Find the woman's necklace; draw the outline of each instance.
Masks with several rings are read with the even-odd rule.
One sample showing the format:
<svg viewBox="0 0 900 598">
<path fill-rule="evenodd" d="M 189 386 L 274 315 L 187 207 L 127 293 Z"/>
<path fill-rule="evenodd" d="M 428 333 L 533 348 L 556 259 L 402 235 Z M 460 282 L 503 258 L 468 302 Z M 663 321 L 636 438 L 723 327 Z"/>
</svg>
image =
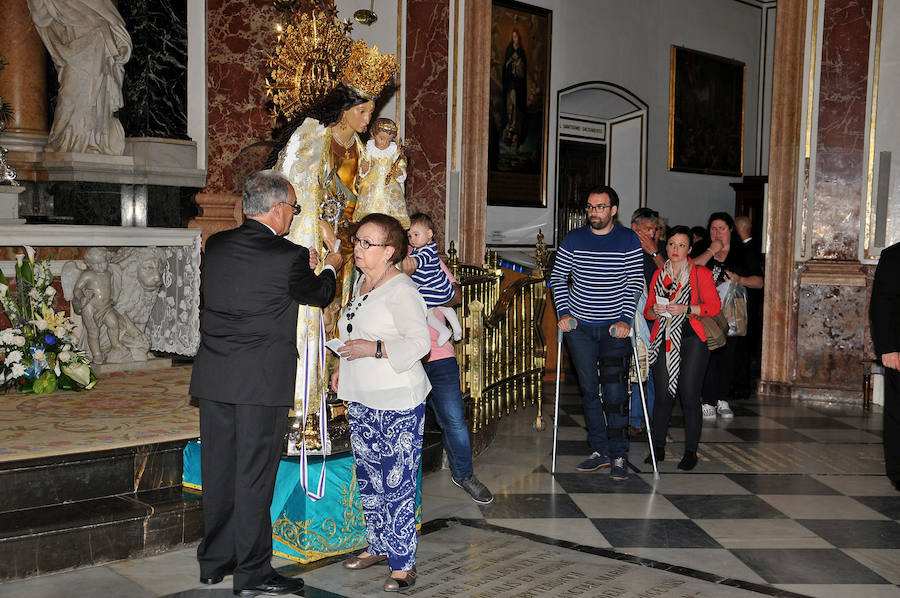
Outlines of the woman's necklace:
<svg viewBox="0 0 900 598">
<path fill-rule="evenodd" d="M 353 147 L 355 141 L 352 131 L 349 137 L 346 142 L 341 140 L 339 136 L 337 135 L 335 130 L 332 130 L 332 138 L 339 146 L 343 148 L 344 152 L 344 159 L 351 159 L 351 147 Z"/>
<path fill-rule="evenodd" d="M 364 302 L 372 291 L 379 286 L 392 266 L 388 265 L 382 274 L 370 289 L 361 297 L 355 300 L 355 305 L 352 299 L 346 310 L 345 316 L 347 323 L 346 330 L 349 335 L 353 329 L 352 322 L 357 312 L 362 306 Z M 360 287 L 360 291 L 362 291 L 362 284 Z"/>
</svg>

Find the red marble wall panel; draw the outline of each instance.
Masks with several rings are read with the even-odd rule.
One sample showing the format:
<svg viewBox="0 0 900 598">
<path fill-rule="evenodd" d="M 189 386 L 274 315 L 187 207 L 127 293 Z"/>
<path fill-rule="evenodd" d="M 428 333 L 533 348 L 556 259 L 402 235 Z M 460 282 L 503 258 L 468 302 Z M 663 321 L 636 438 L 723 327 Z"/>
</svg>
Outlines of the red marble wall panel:
<svg viewBox="0 0 900 598">
<path fill-rule="evenodd" d="M 444 224 L 446 216 L 447 125 L 449 28 L 449 3 L 445 0 L 409 0 L 407 4 L 407 39 L 405 91 L 405 131 L 409 146 L 407 150 L 409 172 L 406 184 L 406 199 L 410 213 L 420 211 L 428 213 L 435 222 L 436 242 L 444 251 Z"/>
<path fill-rule="evenodd" d="M 824 23 L 822 45 L 814 198 L 812 209 L 812 257 L 822 259 L 857 260 L 860 232 L 860 203 L 862 184 L 865 114 L 871 17 L 871 3 L 842 0 L 826 0 L 824 7 Z"/>
<path fill-rule="evenodd" d="M 232 162 L 243 148 L 270 137 L 271 119 L 265 105 L 266 56 L 273 48 L 276 40 L 275 25 L 279 22 L 280 14 L 273 6 L 271 0 L 207 0 L 208 138 L 208 172 L 206 192 L 213 193 L 232 190 Z"/>
</svg>

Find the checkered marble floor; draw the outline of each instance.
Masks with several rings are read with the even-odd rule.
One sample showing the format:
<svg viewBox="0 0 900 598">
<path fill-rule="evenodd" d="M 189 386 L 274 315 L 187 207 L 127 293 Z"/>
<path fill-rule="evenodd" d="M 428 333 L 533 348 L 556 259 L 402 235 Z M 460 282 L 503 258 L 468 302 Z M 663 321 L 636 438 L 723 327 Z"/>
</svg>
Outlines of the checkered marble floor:
<svg viewBox="0 0 900 598">
<path fill-rule="evenodd" d="M 502 422 L 497 440 L 476 461 L 476 472 L 495 492 L 496 500 L 488 506 L 443 504 L 460 494 L 443 475 L 435 474 L 425 477 L 423 505 L 425 520 L 450 516 L 481 518 L 491 525 L 624 553 L 811 596 L 834 597 L 900 596 L 900 497 L 883 474 L 880 411 L 864 412 L 860 406 L 791 403 L 787 400 L 755 399 L 732 403 L 735 418 L 704 422 L 697 469 L 686 473 L 675 468 L 683 453 L 683 429 L 680 414 L 673 418 L 666 461 L 661 464 L 658 482 L 642 459 L 650 452 L 645 439 L 632 442 L 628 459 L 642 470 L 623 483 L 610 480 L 607 469 L 588 473 L 575 472 L 575 465 L 588 456 L 582 407 L 576 386 L 561 387 L 556 472 L 552 473 L 552 429 L 534 431 L 536 408 L 517 412 Z M 545 416 L 552 413 L 553 405 L 545 405 Z M 552 388 L 545 401 L 553 401 Z"/>
<path fill-rule="evenodd" d="M 689 473 L 675 469 L 683 448 L 682 420 L 676 413 L 659 481 L 642 461 L 649 451 L 646 442 L 632 441 L 630 461 L 642 470 L 623 482 L 612 482 L 606 470 L 581 474 L 573 468 L 588 455 L 580 398 L 576 386 L 561 387 L 556 472 L 552 473 L 553 422 L 543 431 L 534 431 L 536 406 L 503 416 L 494 443 L 474 461 L 477 475 L 496 493 L 494 503 L 479 507 L 451 482 L 446 469 L 423 477 L 423 546 L 445 519 L 466 520 L 466 525 L 508 531 L 533 540 L 580 551 L 596 560 L 599 571 L 608 558 L 630 563 L 715 583 L 714 590 L 688 594 L 723 597 L 747 591 L 761 595 L 871 598 L 900 597 L 900 497 L 883 474 L 880 410 L 864 412 L 860 406 L 814 404 L 754 399 L 733 403 L 735 418 L 704 423 L 697 468 Z M 0 585 L 0 598 L 74 596 L 215 598 L 231 595 L 231 577 L 214 587 L 199 587 L 194 547 L 168 553 Z M 307 598 L 331 598 L 343 595 L 318 589 L 314 569 L 327 568 L 342 557 L 302 566 L 278 558 L 274 564 L 286 575 L 308 578 Z M 544 417 L 552 415 L 553 386 L 545 393 Z M 427 575 L 408 593 L 425 595 Z M 638 587 L 624 587 L 625 595 L 641 595 Z M 475 589 L 455 596 L 478 596 L 482 591 Z M 423 560 L 419 573 L 431 570 Z M 559 595 L 549 588 L 543 596 Z"/>
</svg>

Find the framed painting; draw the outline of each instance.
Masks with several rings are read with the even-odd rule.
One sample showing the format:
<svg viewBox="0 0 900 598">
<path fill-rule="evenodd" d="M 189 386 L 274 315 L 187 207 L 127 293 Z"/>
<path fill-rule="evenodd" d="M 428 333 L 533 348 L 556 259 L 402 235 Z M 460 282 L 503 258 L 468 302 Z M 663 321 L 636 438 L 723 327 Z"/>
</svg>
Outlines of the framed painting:
<svg viewBox="0 0 900 598">
<path fill-rule="evenodd" d="M 670 170 L 715 175 L 742 176 L 744 99 L 746 66 L 742 62 L 672 45 L 670 61 L 670 83 L 668 165 Z"/>
<path fill-rule="evenodd" d="M 551 11 L 509 0 L 493 0 L 491 23 L 489 135 L 487 204 L 497 206 L 546 207 L 546 187 L 551 27 Z"/>
</svg>

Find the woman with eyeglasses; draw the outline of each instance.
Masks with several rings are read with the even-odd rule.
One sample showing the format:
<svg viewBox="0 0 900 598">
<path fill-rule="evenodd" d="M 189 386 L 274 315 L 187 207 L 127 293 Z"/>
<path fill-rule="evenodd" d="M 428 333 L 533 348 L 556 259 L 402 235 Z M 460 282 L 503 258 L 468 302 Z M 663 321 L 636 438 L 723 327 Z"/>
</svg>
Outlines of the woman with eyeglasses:
<svg viewBox="0 0 900 598">
<path fill-rule="evenodd" d="M 368 546 L 361 554 L 344 561 L 344 567 L 354 571 L 387 561 L 391 572 L 384 585 L 385 591 L 400 591 L 412 586 L 416 579 L 415 556 L 417 541 L 415 520 L 416 502 L 416 480 L 421 460 L 426 398 L 431 388 L 421 361 L 431 348 L 430 334 L 426 323 L 426 306 L 414 283 L 396 267 L 407 252 L 407 236 L 397 219 L 383 214 L 369 214 L 360 221 L 356 234 L 352 237 L 354 261 L 361 274 L 354 287 L 351 299 L 337 325 L 341 346 L 339 368 L 331 378 L 339 399 L 347 402 L 352 446 L 359 490 L 362 500 Z"/>
</svg>

